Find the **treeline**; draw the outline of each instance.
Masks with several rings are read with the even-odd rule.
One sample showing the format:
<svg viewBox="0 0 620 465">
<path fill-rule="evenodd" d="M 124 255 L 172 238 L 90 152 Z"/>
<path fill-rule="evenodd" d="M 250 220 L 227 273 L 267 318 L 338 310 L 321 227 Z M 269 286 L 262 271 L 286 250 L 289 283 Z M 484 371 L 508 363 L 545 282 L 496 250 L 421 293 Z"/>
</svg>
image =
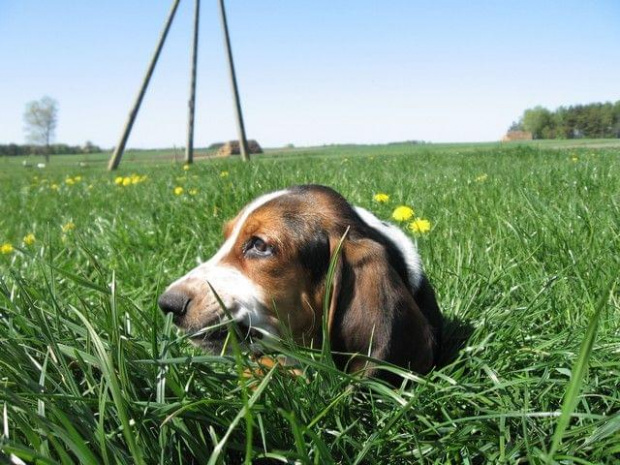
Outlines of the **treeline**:
<svg viewBox="0 0 620 465">
<path fill-rule="evenodd" d="M 398 141 L 390 142 L 386 145 L 419 145 L 426 144 L 426 142 L 422 140 L 407 140 L 403 141 Z"/>
<path fill-rule="evenodd" d="M 47 146 L 38 145 L 0 144 L 0 156 L 13 156 L 36 155 L 55 155 L 78 154 L 99 153 L 103 151 L 100 147 L 90 142 L 88 142 L 82 146 L 73 146 L 66 144 L 51 144 Z"/>
<path fill-rule="evenodd" d="M 531 132 L 534 139 L 562 139 L 585 138 L 620 138 L 620 100 L 613 103 L 595 103 L 583 105 L 563 106 L 551 111 L 541 106 L 526 110 L 519 121 L 513 123 L 508 130 L 521 130 Z"/>
</svg>

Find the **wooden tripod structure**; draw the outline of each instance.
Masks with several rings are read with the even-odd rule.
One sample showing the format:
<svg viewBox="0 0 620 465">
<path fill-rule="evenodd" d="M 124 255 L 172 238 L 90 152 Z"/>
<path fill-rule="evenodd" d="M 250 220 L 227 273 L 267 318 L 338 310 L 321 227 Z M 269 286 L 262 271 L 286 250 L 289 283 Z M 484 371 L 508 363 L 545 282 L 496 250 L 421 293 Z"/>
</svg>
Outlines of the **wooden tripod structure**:
<svg viewBox="0 0 620 465">
<path fill-rule="evenodd" d="M 119 165 L 134 123 L 167 36 L 169 30 L 175 16 L 180 0 L 174 0 L 170 10 L 136 99 L 130 111 L 118 143 L 108 164 L 108 170 L 115 170 Z M 225 9 L 224 0 L 219 0 L 219 7 L 230 77 L 234 103 L 241 157 L 243 161 L 249 161 L 249 151 L 246 136 L 234 65 Z M 193 150 L 196 80 L 197 57 L 199 26 L 200 0 L 194 0 L 195 4 L 194 13 L 194 24 L 192 50 L 190 82 L 190 94 L 188 104 L 188 117 L 187 140 L 185 159 L 186 163 L 193 163 Z"/>
</svg>

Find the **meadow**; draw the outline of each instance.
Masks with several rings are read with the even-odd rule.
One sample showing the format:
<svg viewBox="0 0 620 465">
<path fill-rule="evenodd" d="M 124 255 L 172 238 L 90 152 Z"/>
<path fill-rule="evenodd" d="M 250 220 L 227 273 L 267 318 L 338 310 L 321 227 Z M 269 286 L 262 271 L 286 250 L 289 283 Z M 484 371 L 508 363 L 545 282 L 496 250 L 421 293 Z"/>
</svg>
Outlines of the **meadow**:
<svg viewBox="0 0 620 465">
<path fill-rule="evenodd" d="M 417 463 L 618 463 L 620 459 L 620 191 L 619 146 L 603 143 L 558 146 L 531 144 L 347 146 L 283 151 L 256 157 L 248 165 L 232 159 L 202 160 L 186 168 L 181 161 L 150 158 L 150 152 L 129 156 L 117 173 L 106 172 L 102 156 L 79 166 L 74 157 L 58 157 L 46 169 L 24 168 L 19 160 L 0 160 L 0 463 L 12 456 L 33 464 L 249 463 L 380 464 Z M 283 340 L 280 351 L 297 359 L 304 376 L 293 376 L 285 370 L 262 368 L 238 349 L 231 355 L 204 354 L 191 346 L 156 306 L 157 295 L 172 281 L 215 252 L 222 240 L 222 223 L 258 194 L 303 182 L 333 186 L 350 200 L 389 221 L 395 207 L 406 204 L 431 225 L 430 231 L 417 233 L 400 224 L 417 243 L 446 320 L 444 360 L 426 377 L 402 371 L 403 384 L 396 388 L 336 371 L 326 353 L 295 348 Z M 374 200 L 378 192 L 390 196 L 384 203 Z"/>
</svg>

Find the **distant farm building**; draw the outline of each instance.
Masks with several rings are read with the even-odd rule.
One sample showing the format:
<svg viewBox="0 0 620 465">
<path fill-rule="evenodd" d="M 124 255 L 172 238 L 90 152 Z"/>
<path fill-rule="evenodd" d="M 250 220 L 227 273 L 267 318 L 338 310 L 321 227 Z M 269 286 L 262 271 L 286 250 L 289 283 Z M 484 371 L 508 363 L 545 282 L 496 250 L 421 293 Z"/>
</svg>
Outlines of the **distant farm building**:
<svg viewBox="0 0 620 465">
<path fill-rule="evenodd" d="M 504 137 L 502 138 L 502 142 L 518 141 L 522 141 L 533 140 L 532 132 L 527 131 L 508 131 Z"/>
<path fill-rule="evenodd" d="M 240 146 L 239 141 L 228 141 L 217 151 L 216 156 L 221 157 L 225 157 L 233 155 L 240 155 Z M 263 153 L 262 149 L 256 140 L 249 140 L 247 141 L 249 152 L 250 154 L 254 154 Z"/>
</svg>

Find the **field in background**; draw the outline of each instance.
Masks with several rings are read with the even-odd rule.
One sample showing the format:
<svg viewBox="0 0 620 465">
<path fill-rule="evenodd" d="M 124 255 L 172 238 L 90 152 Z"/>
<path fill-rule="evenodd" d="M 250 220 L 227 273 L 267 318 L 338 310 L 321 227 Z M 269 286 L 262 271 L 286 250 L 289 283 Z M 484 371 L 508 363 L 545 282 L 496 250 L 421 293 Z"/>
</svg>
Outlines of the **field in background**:
<svg viewBox="0 0 620 465">
<path fill-rule="evenodd" d="M 620 149 L 620 139 L 575 139 L 571 140 L 539 140 L 504 143 L 492 142 L 485 143 L 419 144 L 396 143 L 384 145 L 362 145 L 350 144 L 327 146 L 288 148 L 265 148 L 265 153 L 256 156 L 260 158 L 269 158 L 274 157 L 283 158 L 311 156 L 359 156 L 371 153 L 388 155 L 411 154 L 422 152 L 452 152 L 477 151 L 481 149 L 502 149 L 520 147 L 563 150 L 574 149 Z M 169 148 L 167 149 L 139 150 L 129 150 L 124 154 L 121 167 L 138 166 L 142 164 L 174 162 L 182 163 L 186 152 L 181 148 Z M 106 167 L 112 152 L 76 155 L 54 155 L 49 169 L 68 169 L 82 165 L 96 169 Z M 0 178 L 13 174 L 12 169 L 17 166 L 28 165 L 27 169 L 36 169 L 36 164 L 46 162 L 43 156 L 21 156 L 17 157 L 0 157 Z M 197 160 L 215 157 L 216 149 L 205 149 L 197 148 L 194 155 Z"/>
<path fill-rule="evenodd" d="M 542 462 L 553 449 L 556 462 L 609 463 L 620 460 L 620 317 L 618 282 L 620 263 L 620 149 L 615 141 L 589 141 L 585 146 L 565 143 L 349 146 L 271 152 L 246 165 L 237 159 L 201 160 L 187 170 L 161 152 L 128 154 L 118 173 L 104 172 L 107 155 L 89 158 L 86 166 L 78 166 L 79 156 L 58 157 L 47 169 L 23 168 L 20 160 L 0 159 L 0 246 L 9 245 L 0 256 L 0 405 L 3 427 L 0 450 L 39 463 L 172 463 L 243 462 L 263 459 L 304 463 L 447 463 Z M 194 350 L 158 311 L 155 300 L 165 286 L 217 250 L 223 221 L 260 193 L 299 183 L 326 183 L 387 221 L 396 205 L 407 205 L 433 225 L 430 233 L 414 236 L 445 315 L 449 355 L 437 371 L 393 389 L 371 380 L 349 379 L 315 353 L 284 347 L 299 359 L 306 376 L 293 378 L 276 369 L 246 380 L 239 372 L 254 366 L 246 357 L 211 357 Z M 378 192 L 389 194 L 390 201 L 379 205 L 372 197 Z M 594 344 L 579 352 L 583 340 Z"/>
</svg>

